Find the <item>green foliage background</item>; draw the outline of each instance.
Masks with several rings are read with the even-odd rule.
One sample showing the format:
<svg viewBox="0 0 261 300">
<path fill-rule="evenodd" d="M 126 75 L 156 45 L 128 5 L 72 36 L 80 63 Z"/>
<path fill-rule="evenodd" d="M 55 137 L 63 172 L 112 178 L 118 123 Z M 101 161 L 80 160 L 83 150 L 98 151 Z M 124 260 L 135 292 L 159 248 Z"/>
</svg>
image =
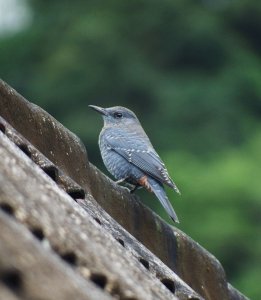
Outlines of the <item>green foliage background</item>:
<svg viewBox="0 0 261 300">
<path fill-rule="evenodd" d="M 0 42 L 0 55 L 1 77 L 31 101 L 41 106 L 79 136 L 86 145 L 90 160 L 104 170 L 98 150 L 97 141 L 102 122 L 98 116 L 87 108 L 88 103 L 103 106 L 121 105 L 128 107 L 135 111 L 182 193 L 181 198 L 167 191 L 181 220 L 180 228 L 214 254 L 223 264 L 230 282 L 252 299 L 261 299 L 260 287 L 261 269 L 261 182 L 261 121 L 261 7 L 256 0 L 220 1 L 181 0 L 83 1 L 59 1 L 31 0 L 29 4 L 33 13 L 33 22 L 31 26 L 15 35 L 1 37 Z M 153 197 L 143 192 L 139 192 L 147 204 L 169 221 L 164 211 Z"/>
</svg>

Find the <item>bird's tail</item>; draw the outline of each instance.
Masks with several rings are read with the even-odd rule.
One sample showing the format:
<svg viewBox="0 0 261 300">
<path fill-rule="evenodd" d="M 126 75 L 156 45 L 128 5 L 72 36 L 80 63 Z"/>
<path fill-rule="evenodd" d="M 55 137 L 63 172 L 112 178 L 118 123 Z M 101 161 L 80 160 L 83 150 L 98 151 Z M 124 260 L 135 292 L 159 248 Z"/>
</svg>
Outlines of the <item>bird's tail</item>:
<svg viewBox="0 0 261 300">
<path fill-rule="evenodd" d="M 164 189 L 163 185 L 152 178 L 147 178 L 149 184 L 153 192 L 159 200 L 166 211 L 170 217 L 174 222 L 179 223 L 179 220 L 168 198 Z"/>
</svg>

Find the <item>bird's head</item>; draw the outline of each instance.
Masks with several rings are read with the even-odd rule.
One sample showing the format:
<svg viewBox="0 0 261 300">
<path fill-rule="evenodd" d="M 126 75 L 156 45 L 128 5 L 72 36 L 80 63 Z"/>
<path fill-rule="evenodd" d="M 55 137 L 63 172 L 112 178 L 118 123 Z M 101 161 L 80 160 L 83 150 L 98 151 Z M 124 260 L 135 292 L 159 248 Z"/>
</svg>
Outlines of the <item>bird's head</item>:
<svg viewBox="0 0 261 300">
<path fill-rule="evenodd" d="M 139 122 L 135 114 L 130 110 L 124 107 L 118 106 L 108 108 L 104 108 L 92 105 L 88 106 L 93 109 L 97 112 L 101 114 L 103 118 L 105 127 L 106 126 L 124 126 L 133 125 L 138 123 L 139 125 Z"/>
</svg>

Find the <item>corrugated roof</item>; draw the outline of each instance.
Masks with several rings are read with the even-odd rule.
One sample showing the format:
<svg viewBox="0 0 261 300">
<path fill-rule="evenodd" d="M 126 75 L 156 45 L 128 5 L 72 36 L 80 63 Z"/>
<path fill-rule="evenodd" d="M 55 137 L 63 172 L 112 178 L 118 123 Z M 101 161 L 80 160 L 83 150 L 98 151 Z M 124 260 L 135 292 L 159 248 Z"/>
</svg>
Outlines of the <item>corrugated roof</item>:
<svg viewBox="0 0 261 300">
<path fill-rule="evenodd" d="M 0 156 L 0 237 L 1 241 L 0 246 L 0 296 L 6 295 L 4 299 L 112 299 L 176 299 L 228 299 L 247 299 L 227 283 L 223 268 L 213 256 L 182 232 L 166 223 L 141 203 L 137 197 L 129 194 L 125 189 L 116 185 L 89 162 L 86 151 L 80 140 L 45 111 L 26 100 L 4 82 L 0 80 Z"/>
</svg>

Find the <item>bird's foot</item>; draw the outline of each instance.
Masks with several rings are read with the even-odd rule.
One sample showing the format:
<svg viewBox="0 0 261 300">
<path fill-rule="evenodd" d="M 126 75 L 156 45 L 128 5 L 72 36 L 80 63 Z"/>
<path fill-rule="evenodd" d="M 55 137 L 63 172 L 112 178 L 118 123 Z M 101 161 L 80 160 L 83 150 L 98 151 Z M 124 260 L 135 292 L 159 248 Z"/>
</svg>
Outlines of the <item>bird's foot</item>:
<svg viewBox="0 0 261 300">
<path fill-rule="evenodd" d="M 135 185 L 131 190 L 130 188 L 130 192 L 131 194 L 134 193 L 137 189 L 141 189 L 143 187 L 139 185 Z"/>
<path fill-rule="evenodd" d="M 138 188 L 139 189 L 143 187 L 138 184 L 137 185 L 131 184 L 127 182 L 126 181 L 127 178 L 123 178 L 121 179 L 120 179 L 116 181 L 115 180 L 115 184 L 118 184 L 125 183 L 125 185 L 126 187 L 124 188 L 128 189 L 128 190 L 131 194 L 135 192 Z"/>
<path fill-rule="evenodd" d="M 120 179 L 114 182 L 117 184 L 123 183 L 127 178 L 123 178 L 121 179 Z"/>
</svg>

